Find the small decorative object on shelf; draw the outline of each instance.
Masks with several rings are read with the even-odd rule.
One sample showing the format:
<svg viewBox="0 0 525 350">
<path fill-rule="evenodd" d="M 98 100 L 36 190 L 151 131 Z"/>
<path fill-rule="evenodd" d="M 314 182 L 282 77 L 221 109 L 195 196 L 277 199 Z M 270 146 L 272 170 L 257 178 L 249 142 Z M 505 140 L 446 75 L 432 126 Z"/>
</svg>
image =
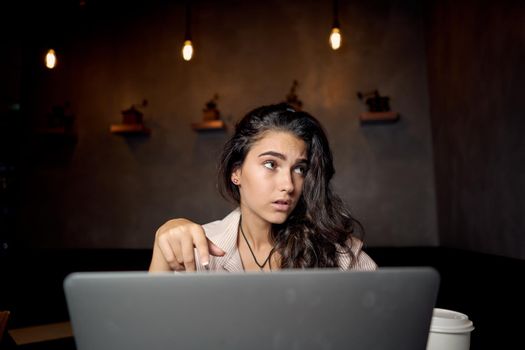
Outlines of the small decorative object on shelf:
<svg viewBox="0 0 525 350">
<path fill-rule="evenodd" d="M 220 112 L 217 107 L 218 95 L 216 93 L 210 101 L 206 102 L 205 107 L 203 110 L 203 121 L 201 122 L 191 124 L 192 128 L 196 131 L 219 130 L 225 129 L 226 125 L 221 118 Z"/>
<path fill-rule="evenodd" d="M 143 118 L 143 113 L 139 111 L 136 105 L 132 105 L 131 107 L 127 109 L 122 111 L 122 124 L 112 124 L 109 131 L 115 134 L 126 135 L 149 135 L 152 131 L 144 125 Z M 145 98 L 140 107 L 147 107 L 148 102 Z"/>
<path fill-rule="evenodd" d="M 70 142 L 76 142 L 77 136 L 75 125 L 75 117 L 70 108 L 70 104 L 67 100 L 63 105 L 57 105 L 53 106 L 50 113 L 46 116 L 46 120 L 44 126 L 36 128 L 35 133 L 42 139 L 62 140 Z"/>
<path fill-rule="evenodd" d="M 361 113 L 359 117 L 361 124 L 373 124 L 390 123 L 397 122 L 400 118 L 399 113 L 390 111 L 389 100 L 391 98 L 384 96 L 380 96 L 378 90 L 373 91 L 364 93 L 358 91 L 357 95 L 360 100 L 365 100 L 365 102 L 368 106 L 369 111 Z"/>
<path fill-rule="evenodd" d="M 289 92 L 286 97 L 286 102 L 298 111 L 301 111 L 303 103 L 302 102 L 298 97 L 296 93 L 296 90 L 298 86 L 298 81 L 294 80 L 292 84 L 292 86 Z"/>
</svg>

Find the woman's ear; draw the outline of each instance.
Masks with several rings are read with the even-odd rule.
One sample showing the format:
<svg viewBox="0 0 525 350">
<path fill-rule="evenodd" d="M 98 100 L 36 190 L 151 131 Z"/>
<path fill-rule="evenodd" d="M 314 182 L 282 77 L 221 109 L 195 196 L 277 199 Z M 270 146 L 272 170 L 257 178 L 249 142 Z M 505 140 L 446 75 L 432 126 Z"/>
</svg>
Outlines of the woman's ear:
<svg viewBox="0 0 525 350">
<path fill-rule="evenodd" d="M 237 186 L 240 185 L 240 168 L 236 168 L 232 173 L 231 176 L 231 180 L 233 184 Z"/>
</svg>

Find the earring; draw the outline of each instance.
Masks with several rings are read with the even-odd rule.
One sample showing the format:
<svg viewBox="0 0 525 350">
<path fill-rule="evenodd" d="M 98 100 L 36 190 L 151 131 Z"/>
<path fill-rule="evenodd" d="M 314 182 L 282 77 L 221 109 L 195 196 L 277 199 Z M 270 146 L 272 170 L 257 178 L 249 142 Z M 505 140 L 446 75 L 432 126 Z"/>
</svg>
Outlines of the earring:
<svg viewBox="0 0 525 350">
<path fill-rule="evenodd" d="M 239 183 L 239 180 L 236 178 L 235 178 L 231 181 L 236 185 L 240 184 Z"/>
</svg>

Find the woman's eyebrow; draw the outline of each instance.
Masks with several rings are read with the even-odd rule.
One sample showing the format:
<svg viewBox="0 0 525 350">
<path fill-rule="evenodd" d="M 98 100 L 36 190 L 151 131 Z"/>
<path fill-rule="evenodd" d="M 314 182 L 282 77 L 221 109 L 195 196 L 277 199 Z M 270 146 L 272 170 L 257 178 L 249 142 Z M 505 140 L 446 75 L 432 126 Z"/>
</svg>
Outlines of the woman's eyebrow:
<svg viewBox="0 0 525 350">
<path fill-rule="evenodd" d="M 296 164 L 303 164 L 308 165 L 308 160 L 305 158 L 301 158 L 297 160 Z"/>
<path fill-rule="evenodd" d="M 283 160 L 286 160 L 286 156 L 285 155 L 278 152 L 272 151 L 268 151 L 266 152 L 260 153 L 258 157 L 266 156 L 268 155 L 276 157 Z M 296 163 L 308 163 L 308 160 L 305 158 L 299 158 Z"/>
<path fill-rule="evenodd" d="M 273 151 L 266 151 L 268 152 L 260 153 L 258 157 L 266 156 L 268 155 L 276 157 L 282 159 L 282 160 L 286 160 L 286 156 L 283 154 Z"/>
</svg>

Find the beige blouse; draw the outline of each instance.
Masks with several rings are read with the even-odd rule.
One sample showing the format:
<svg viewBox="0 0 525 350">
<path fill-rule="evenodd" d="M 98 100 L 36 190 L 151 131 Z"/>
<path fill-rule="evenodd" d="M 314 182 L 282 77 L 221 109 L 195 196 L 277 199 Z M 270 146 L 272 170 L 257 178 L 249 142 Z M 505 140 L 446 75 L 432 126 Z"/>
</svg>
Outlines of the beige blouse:
<svg viewBox="0 0 525 350">
<path fill-rule="evenodd" d="M 240 216 L 240 210 L 238 207 L 223 219 L 203 225 L 204 230 L 208 239 L 225 252 L 227 253 L 221 257 L 210 256 L 209 269 L 215 271 L 242 272 L 243 266 L 237 246 L 237 239 Z M 356 238 L 352 238 L 352 242 L 351 249 L 354 254 L 357 261 L 353 267 L 350 267 L 351 261 L 351 256 L 347 253 L 338 256 L 340 269 L 345 270 L 351 269 L 356 270 L 373 270 L 377 269 L 377 264 L 362 250 L 363 242 Z M 198 253 L 195 254 L 197 271 L 205 271 L 205 268 L 199 263 Z"/>
</svg>

